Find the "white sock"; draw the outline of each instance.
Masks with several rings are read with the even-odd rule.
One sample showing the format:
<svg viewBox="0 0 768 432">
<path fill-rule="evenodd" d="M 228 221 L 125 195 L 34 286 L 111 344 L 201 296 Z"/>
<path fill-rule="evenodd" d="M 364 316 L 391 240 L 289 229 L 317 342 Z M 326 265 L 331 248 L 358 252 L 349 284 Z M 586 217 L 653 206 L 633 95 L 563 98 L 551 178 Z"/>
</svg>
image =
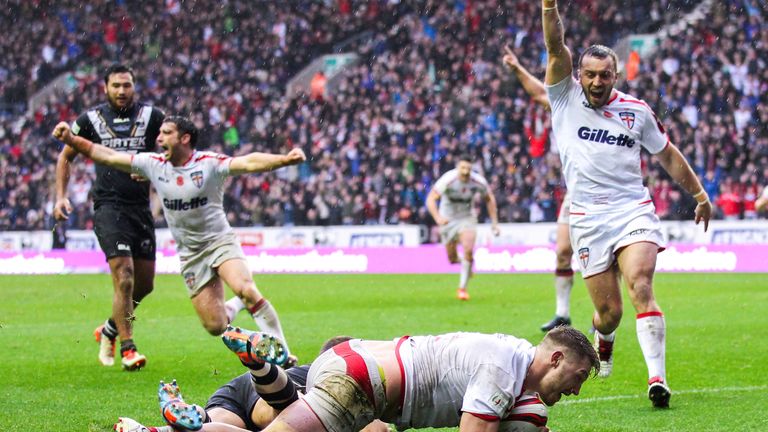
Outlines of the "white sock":
<svg viewBox="0 0 768 432">
<path fill-rule="evenodd" d="M 270 302 L 263 298 L 250 311 L 255 322 L 261 331 L 271 334 L 280 338 L 287 350 L 288 345 L 282 330 L 279 318 L 276 311 L 273 307 Z"/>
<path fill-rule="evenodd" d="M 604 334 L 596 330 L 595 333 L 599 339 L 601 339 L 607 342 L 614 342 L 615 340 L 615 336 L 616 332 L 615 330 L 612 332 L 608 334 Z"/>
<path fill-rule="evenodd" d="M 229 323 L 233 322 L 237 314 L 242 310 L 246 308 L 246 306 L 240 298 L 235 296 L 225 302 L 225 308 Z"/>
<path fill-rule="evenodd" d="M 459 287 L 461 289 L 466 289 L 466 288 L 471 270 L 472 265 L 472 261 L 468 261 L 462 258 L 461 263 L 460 262 L 461 267 Z"/>
<path fill-rule="evenodd" d="M 555 279 L 556 299 L 556 315 L 565 318 L 570 318 L 570 297 L 574 279 L 573 279 L 572 270 L 570 276 L 556 275 Z"/>
<path fill-rule="evenodd" d="M 665 365 L 665 340 L 666 328 L 663 313 L 658 311 L 637 314 L 636 325 L 637 337 L 648 368 L 649 379 L 655 377 L 660 376 L 666 380 Z"/>
</svg>

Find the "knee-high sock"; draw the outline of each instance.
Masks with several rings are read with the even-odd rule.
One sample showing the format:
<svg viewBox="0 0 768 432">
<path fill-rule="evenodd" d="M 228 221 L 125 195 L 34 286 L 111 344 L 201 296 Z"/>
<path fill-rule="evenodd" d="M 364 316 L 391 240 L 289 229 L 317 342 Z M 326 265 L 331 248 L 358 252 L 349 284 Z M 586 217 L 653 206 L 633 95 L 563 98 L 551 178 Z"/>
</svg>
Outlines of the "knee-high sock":
<svg viewBox="0 0 768 432">
<path fill-rule="evenodd" d="M 258 369 L 251 369 L 251 378 L 254 389 L 269 405 L 278 410 L 282 410 L 298 399 L 298 395 L 296 387 L 285 371 L 280 367 L 265 362 L 262 367 Z"/>
<path fill-rule="evenodd" d="M 229 323 L 233 322 L 237 314 L 242 310 L 246 308 L 246 306 L 240 298 L 236 296 L 233 297 L 225 302 L 225 308 L 228 320 Z"/>
<path fill-rule="evenodd" d="M 467 285 L 471 272 L 472 262 L 462 258 L 460 263 L 461 267 L 460 276 L 459 289 L 466 289 Z"/>
<path fill-rule="evenodd" d="M 636 324 L 637 337 L 647 365 L 649 378 L 660 376 L 666 380 L 665 361 L 665 341 L 666 331 L 665 320 L 662 312 L 656 311 L 652 312 L 642 313 L 637 315 Z"/>
<path fill-rule="evenodd" d="M 249 309 L 255 322 L 262 331 L 278 337 L 283 343 L 290 353 L 286 339 L 283 333 L 277 313 L 269 301 L 262 297 L 255 306 Z"/>
<path fill-rule="evenodd" d="M 573 278 L 573 270 L 569 268 L 570 269 L 557 269 L 555 273 L 556 275 L 555 279 L 556 299 L 556 315 L 561 317 L 568 318 L 570 317 L 570 297 L 574 279 Z"/>
</svg>

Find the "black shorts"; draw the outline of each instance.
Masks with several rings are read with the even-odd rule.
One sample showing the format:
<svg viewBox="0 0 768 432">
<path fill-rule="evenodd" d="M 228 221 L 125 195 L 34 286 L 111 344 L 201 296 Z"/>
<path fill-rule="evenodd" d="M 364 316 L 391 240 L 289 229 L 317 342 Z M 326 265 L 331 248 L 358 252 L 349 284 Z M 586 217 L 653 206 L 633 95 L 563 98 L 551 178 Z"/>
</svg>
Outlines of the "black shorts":
<svg viewBox="0 0 768 432">
<path fill-rule="evenodd" d="M 139 259 L 155 261 L 156 243 L 153 219 L 149 208 L 142 206 L 128 206 L 116 204 L 102 204 L 95 210 L 94 219 L 94 230 L 101 248 L 108 259 L 119 256 L 127 256 Z"/>
<path fill-rule="evenodd" d="M 257 432 L 261 430 L 253 423 L 251 415 L 255 405 L 259 398 L 253 387 L 250 371 L 237 377 L 228 383 L 219 388 L 209 399 L 205 407 L 206 411 L 213 408 L 223 408 L 233 413 L 242 419 L 248 431 Z M 289 377 L 296 385 L 298 390 L 303 392 L 306 384 L 306 380 L 309 369 L 309 364 L 304 366 L 294 367 L 286 370 Z"/>
</svg>

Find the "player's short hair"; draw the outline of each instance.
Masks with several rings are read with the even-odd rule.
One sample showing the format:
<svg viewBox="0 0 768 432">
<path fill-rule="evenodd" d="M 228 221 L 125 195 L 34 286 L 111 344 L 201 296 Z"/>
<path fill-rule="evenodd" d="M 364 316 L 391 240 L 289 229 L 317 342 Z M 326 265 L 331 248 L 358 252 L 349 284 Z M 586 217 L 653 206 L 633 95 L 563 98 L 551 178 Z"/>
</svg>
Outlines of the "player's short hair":
<svg viewBox="0 0 768 432">
<path fill-rule="evenodd" d="M 168 116 L 162 121 L 165 123 L 174 123 L 176 126 L 180 137 L 185 134 L 190 135 L 190 145 L 193 149 L 196 146 L 199 133 L 198 129 L 191 120 L 186 117 L 180 116 Z"/>
<path fill-rule="evenodd" d="M 464 153 L 459 154 L 456 160 L 457 164 L 462 161 L 466 161 L 470 163 L 474 163 L 474 157 L 471 153 L 467 152 L 462 152 Z"/>
<path fill-rule="evenodd" d="M 321 354 L 337 345 L 350 340 L 354 338 L 350 336 L 339 335 L 341 336 L 335 336 L 326 340 L 323 344 L 320 349 L 319 354 Z"/>
<path fill-rule="evenodd" d="M 597 352 L 584 334 L 572 327 L 563 325 L 556 327 L 548 332 L 541 343 L 553 348 L 563 347 L 581 357 L 586 358 L 590 361 L 591 367 L 591 371 L 596 375 L 600 369 L 600 361 Z"/>
<path fill-rule="evenodd" d="M 130 73 L 133 82 L 135 82 L 135 75 L 133 71 L 129 66 L 122 64 L 113 64 L 106 68 L 103 76 L 104 84 L 107 85 L 109 80 L 109 77 L 114 74 L 123 73 Z"/>
<path fill-rule="evenodd" d="M 617 72 L 618 68 L 618 58 L 616 53 L 610 48 L 606 46 L 597 44 L 589 47 L 580 55 L 578 65 L 580 69 L 583 64 L 583 60 L 586 56 L 598 58 L 603 59 L 610 57 L 613 61 L 614 68 L 614 72 Z"/>
</svg>

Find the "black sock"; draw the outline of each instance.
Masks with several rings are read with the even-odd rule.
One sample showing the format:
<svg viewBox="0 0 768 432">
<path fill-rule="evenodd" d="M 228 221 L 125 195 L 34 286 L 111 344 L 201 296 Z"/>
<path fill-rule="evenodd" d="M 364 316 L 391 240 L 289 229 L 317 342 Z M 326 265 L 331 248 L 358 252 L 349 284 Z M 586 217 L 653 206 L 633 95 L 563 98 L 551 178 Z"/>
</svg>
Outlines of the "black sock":
<svg viewBox="0 0 768 432">
<path fill-rule="evenodd" d="M 136 350 L 136 347 L 132 339 L 128 339 L 124 340 L 121 340 L 120 348 L 121 356 L 123 356 L 126 351 L 131 350 Z"/>
<path fill-rule="evenodd" d="M 105 323 L 102 329 L 102 334 L 106 336 L 110 339 L 114 339 L 118 337 L 118 332 L 116 326 L 116 324 L 112 318 L 109 318 Z"/>
<path fill-rule="evenodd" d="M 294 383 L 283 369 L 274 365 L 270 365 L 271 367 L 268 373 L 262 376 L 257 376 L 252 373 L 251 377 L 254 388 L 261 398 L 276 410 L 282 410 L 286 408 L 295 401 L 299 399 L 296 387 Z M 281 381 L 285 381 L 285 384 L 281 386 L 275 384 Z"/>
</svg>

